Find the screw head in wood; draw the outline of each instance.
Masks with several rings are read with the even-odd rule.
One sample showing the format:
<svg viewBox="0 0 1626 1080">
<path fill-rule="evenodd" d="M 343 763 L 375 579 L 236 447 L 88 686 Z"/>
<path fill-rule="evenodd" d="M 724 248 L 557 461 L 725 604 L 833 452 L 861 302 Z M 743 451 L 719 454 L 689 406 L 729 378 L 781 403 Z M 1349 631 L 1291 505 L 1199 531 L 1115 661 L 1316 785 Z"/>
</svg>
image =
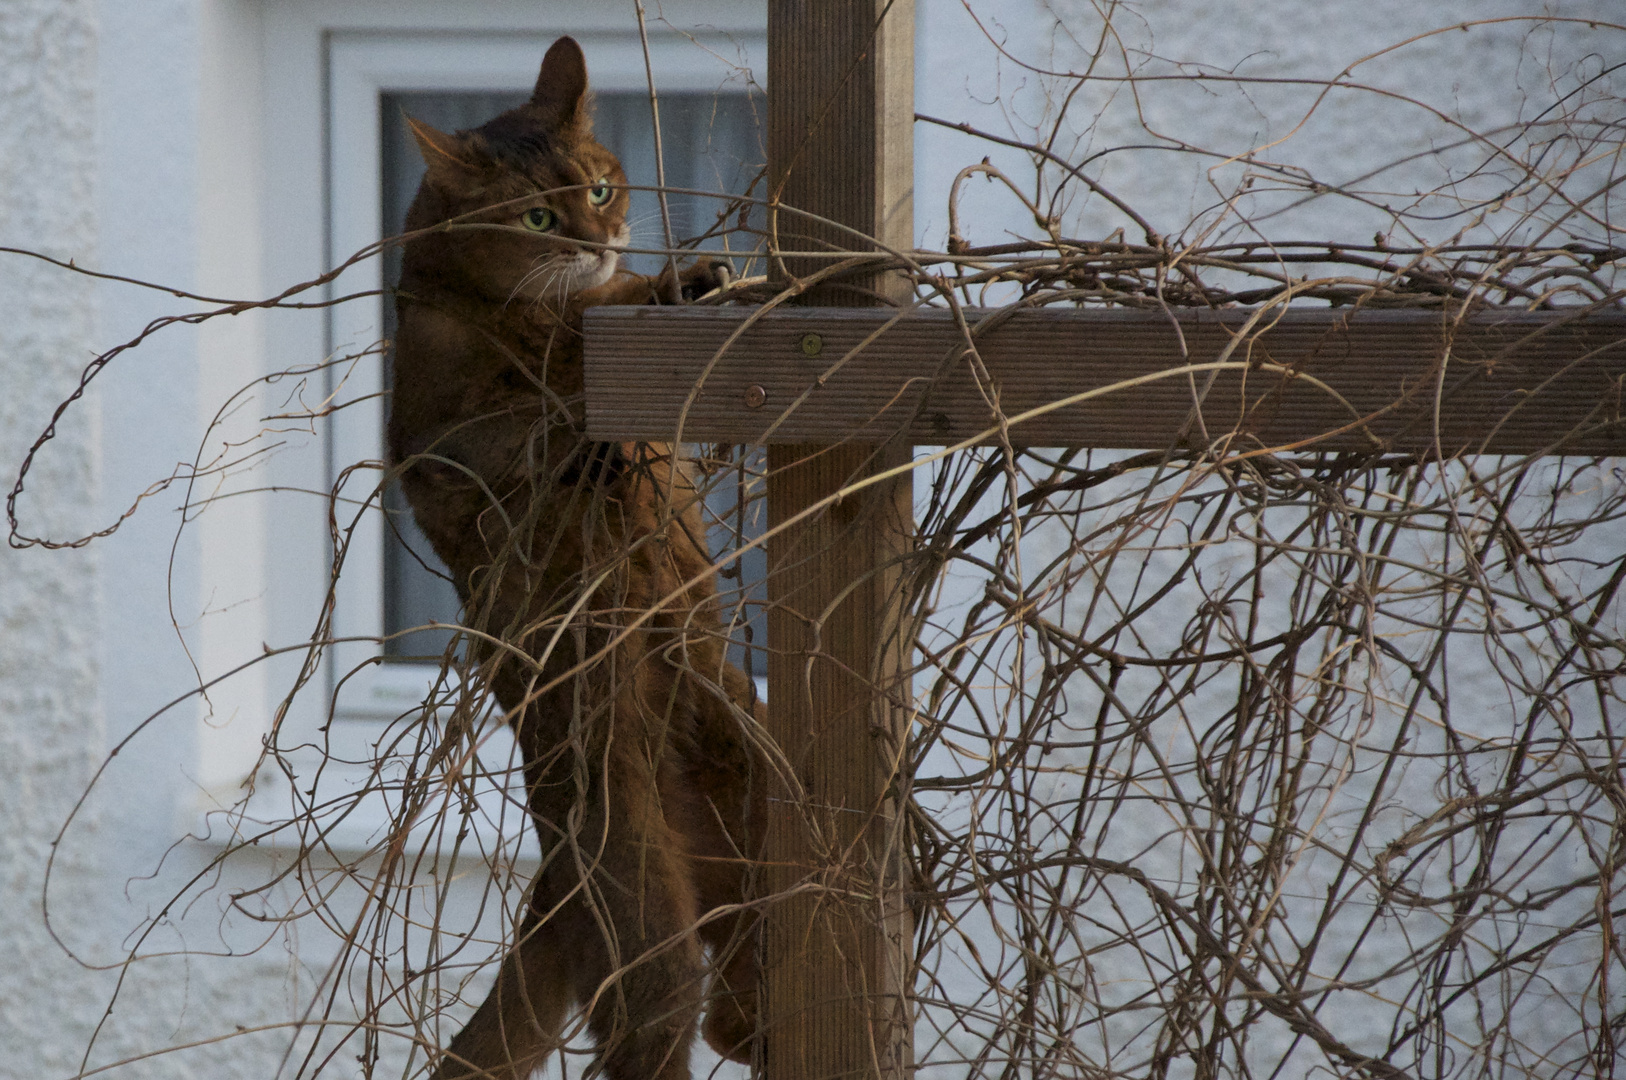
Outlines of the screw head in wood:
<svg viewBox="0 0 1626 1080">
<path fill-rule="evenodd" d="M 821 335 L 814 333 L 807 333 L 800 339 L 800 346 L 803 353 L 810 358 L 818 356 L 822 351 L 823 344 Z"/>
<path fill-rule="evenodd" d="M 767 396 L 766 390 L 761 385 L 751 385 L 745 390 L 744 399 L 747 408 L 759 408 L 766 402 Z"/>
</svg>

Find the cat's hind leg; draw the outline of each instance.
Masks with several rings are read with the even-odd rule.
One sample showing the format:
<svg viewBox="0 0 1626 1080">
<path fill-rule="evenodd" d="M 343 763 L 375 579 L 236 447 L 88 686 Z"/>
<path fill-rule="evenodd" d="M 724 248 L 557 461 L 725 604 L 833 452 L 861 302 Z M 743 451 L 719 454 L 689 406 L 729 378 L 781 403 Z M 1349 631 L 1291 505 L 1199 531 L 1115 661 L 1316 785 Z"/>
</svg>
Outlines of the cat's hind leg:
<svg viewBox="0 0 1626 1080">
<path fill-rule="evenodd" d="M 472 1017 L 444 1053 L 432 1078 L 436 1080 L 525 1080 L 558 1046 L 558 1038 L 570 997 L 569 982 L 555 936 L 534 905 L 520 925 L 517 942 L 502 963 L 496 983 Z"/>
<path fill-rule="evenodd" d="M 712 977 L 702 1032 L 710 1047 L 731 1061 L 750 1062 L 757 1024 L 759 912 L 747 906 L 755 890 L 765 789 L 769 772 L 745 726 L 751 724 L 751 689 L 744 673 L 719 658 L 719 683 L 728 700 L 704 690 L 697 694 L 695 735 L 689 774 L 694 796 L 688 831 L 692 838 L 696 879 L 701 910 L 709 913 L 700 933 L 712 955 Z M 760 726 L 764 718 L 760 701 L 755 706 L 754 724 Z"/>
<path fill-rule="evenodd" d="M 706 1013 L 701 1032 L 707 1042 L 719 1055 L 736 1062 L 750 1063 L 757 1026 L 757 1000 L 759 920 L 754 912 L 744 912 L 734 917 L 710 920 L 702 933 L 713 954 L 712 978 L 708 988 Z"/>
<path fill-rule="evenodd" d="M 671 829 L 656 774 L 639 749 L 623 745 L 609 752 L 603 781 L 594 783 L 571 832 L 545 871 L 546 891 L 556 897 L 554 924 L 577 999 L 587 1008 L 589 1023 L 599 1045 L 600 1063 L 608 1080 L 688 1080 L 690 1051 L 703 996 L 706 970 L 701 944 L 695 932 L 698 914 L 686 838 Z"/>
</svg>

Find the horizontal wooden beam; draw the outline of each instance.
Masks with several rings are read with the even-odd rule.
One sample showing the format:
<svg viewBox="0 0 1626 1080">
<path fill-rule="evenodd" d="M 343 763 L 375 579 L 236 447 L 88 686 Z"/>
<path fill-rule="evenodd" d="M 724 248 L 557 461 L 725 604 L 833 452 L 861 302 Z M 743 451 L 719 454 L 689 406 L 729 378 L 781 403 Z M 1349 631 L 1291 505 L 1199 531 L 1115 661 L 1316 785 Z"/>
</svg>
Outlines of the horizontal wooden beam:
<svg viewBox="0 0 1626 1080">
<path fill-rule="evenodd" d="M 852 437 L 878 443 L 903 429 L 915 444 L 993 443 L 997 401 L 1013 445 L 1161 449 L 1179 440 L 1200 446 L 1239 431 L 1248 445 L 1344 450 L 1425 451 L 1472 452 L 1625 454 L 1626 314 L 1488 311 L 1449 324 L 1438 310 L 1290 309 L 1249 328 L 1250 310 L 1028 310 L 1000 319 L 969 311 L 977 348 L 968 354 L 964 333 L 947 310 L 805 309 L 599 307 L 585 313 L 587 429 L 593 439 L 795 443 Z"/>
</svg>

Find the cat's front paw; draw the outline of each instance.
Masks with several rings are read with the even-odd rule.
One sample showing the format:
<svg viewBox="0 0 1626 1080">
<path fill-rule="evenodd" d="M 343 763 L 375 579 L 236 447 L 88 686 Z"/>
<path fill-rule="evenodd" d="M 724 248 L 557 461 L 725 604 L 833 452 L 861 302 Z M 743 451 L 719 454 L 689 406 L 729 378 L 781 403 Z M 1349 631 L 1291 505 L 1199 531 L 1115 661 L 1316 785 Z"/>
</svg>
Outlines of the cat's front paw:
<svg viewBox="0 0 1626 1080">
<path fill-rule="evenodd" d="M 718 290 L 725 289 L 734 277 L 731 264 L 727 260 L 703 257 L 680 272 L 681 294 L 684 301 L 693 301 Z"/>
<path fill-rule="evenodd" d="M 654 302 L 659 303 L 690 302 L 726 287 L 733 278 L 732 265 L 726 260 L 703 257 L 677 273 L 678 289 L 672 289 L 672 269 L 669 265 L 652 283 Z"/>
</svg>

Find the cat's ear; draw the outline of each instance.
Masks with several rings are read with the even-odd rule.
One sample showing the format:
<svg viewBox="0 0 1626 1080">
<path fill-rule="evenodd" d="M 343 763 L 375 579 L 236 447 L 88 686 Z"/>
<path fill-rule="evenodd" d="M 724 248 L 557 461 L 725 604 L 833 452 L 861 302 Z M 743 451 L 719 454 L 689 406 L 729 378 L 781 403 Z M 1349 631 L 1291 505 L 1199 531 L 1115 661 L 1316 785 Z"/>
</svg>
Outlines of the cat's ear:
<svg viewBox="0 0 1626 1080">
<path fill-rule="evenodd" d="M 551 123 L 560 127 L 570 126 L 581 119 L 587 87 L 587 73 L 584 55 L 578 43 L 570 36 L 561 36 L 550 48 L 544 57 L 531 102 L 545 113 Z"/>
<path fill-rule="evenodd" d="M 467 148 L 458 137 L 443 132 L 408 115 L 406 121 L 416 141 L 426 166 L 428 179 L 432 185 L 442 188 L 466 183 L 469 177 L 477 171 L 475 163 L 469 160 Z"/>
</svg>

